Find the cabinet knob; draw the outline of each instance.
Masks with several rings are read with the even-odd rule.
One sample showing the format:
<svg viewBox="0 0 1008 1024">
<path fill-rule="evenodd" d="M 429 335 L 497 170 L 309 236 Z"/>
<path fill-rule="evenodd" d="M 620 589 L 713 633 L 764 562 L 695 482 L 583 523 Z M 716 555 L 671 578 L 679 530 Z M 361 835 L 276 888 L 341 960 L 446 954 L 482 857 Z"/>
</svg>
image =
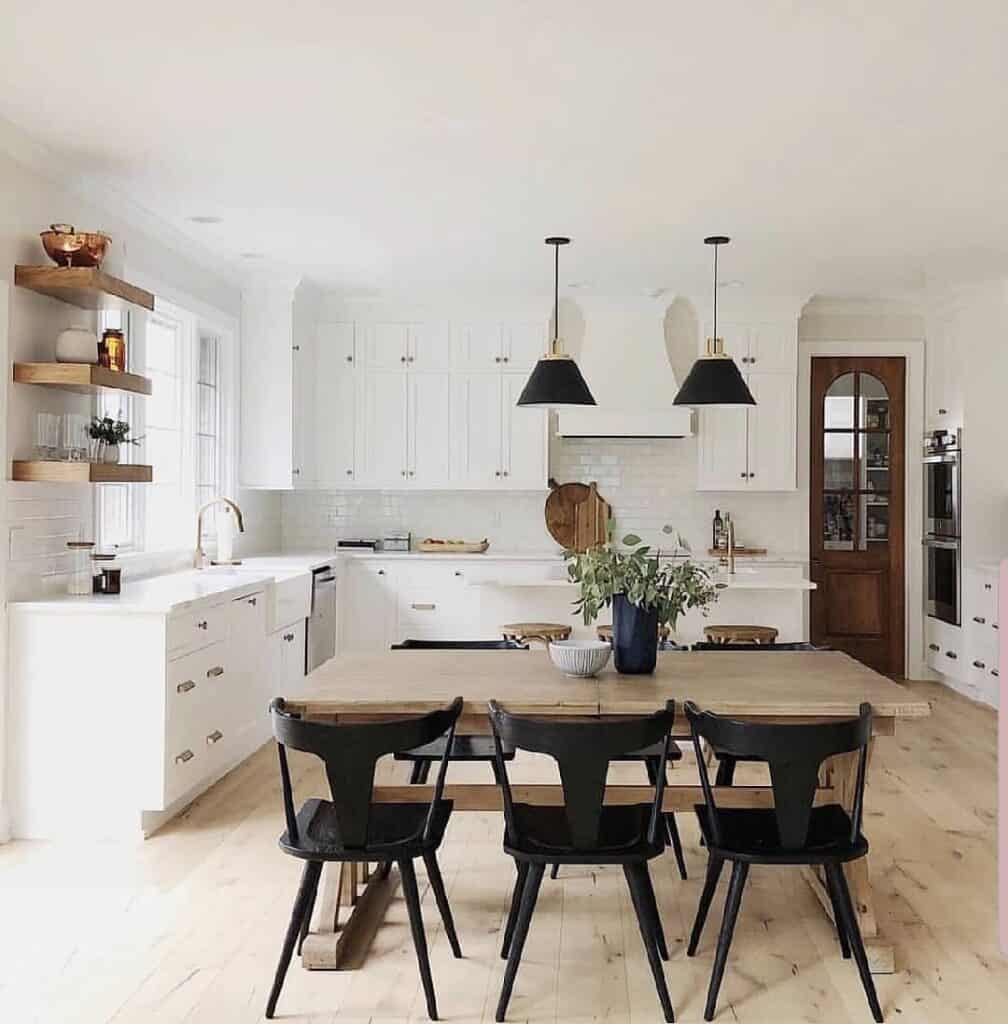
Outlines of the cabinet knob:
<svg viewBox="0 0 1008 1024">
<path fill-rule="evenodd" d="M 296 344 L 292 346 L 292 351 L 297 352 L 301 351 L 300 350 L 300 345 Z"/>
<path fill-rule="evenodd" d="M 936 652 L 940 651 L 940 646 L 934 643 L 930 643 L 928 646 L 930 651 Z"/>
<path fill-rule="evenodd" d="M 413 477 L 415 476 L 415 472 L 412 470 L 411 469 L 408 473 L 408 476 L 412 478 Z"/>
<path fill-rule="evenodd" d="M 177 693 L 182 694 L 190 691 L 195 688 L 196 683 L 192 680 L 187 680 L 177 685 Z"/>
<path fill-rule="evenodd" d="M 215 730 L 206 736 L 207 745 L 213 745 L 220 741 L 223 737 L 223 733 L 219 730 Z"/>
<path fill-rule="evenodd" d="M 188 748 L 175 757 L 175 764 L 183 764 L 191 760 L 194 756 L 193 752 L 189 749 Z"/>
<path fill-rule="evenodd" d="M 257 605 L 257 598 L 255 597 L 251 597 L 248 602 L 251 607 L 256 607 Z"/>
<path fill-rule="evenodd" d="M 348 355 L 347 354 L 346 359 L 347 362 L 352 364 L 353 362 L 353 355 Z"/>
<path fill-rule="evenodd" d="M 292 642 L 294 639 L 294 633 L 288 633 L 283 635 L 283 639 L 287 642 Z"/>
<path fill-rule="evenodd" d="M 938 410 L 938 414 L 943 416 L 948 414 L 948 410 L 945 408 L 939 408 Z"/>
<path fill-rule="evenodd" d="M 353 469 L 347 469 L 345 474 L 349 477 L 352 477 L 353 473 Z"/>
<path fill-rule="evenodd" d="M 502 361 L 505 363 L 508 363 L 509 361 L 509 357 L 505 356 Z"/>
<path fill-rule="evenodd" d="M 453 572 L 455 577 L 459 577 L 463 576 L 463 575 L 462 571 L 457 570 Z"/>
<path fill-rule="evenodd" d="M 206 631 L 208 628 L 208 624 L 207 620 L 202 620 L 196 623 L 198 629 Z"/>
<path fill-rule="evenodd" d="M 505 471 L 501 474 L 505 477 L 507 477 L 509 476 L 509 472 L 507 471 Z"/>
<path fill-rule="evenodd" d="M 500 364 L 502 360 L 500 356 L 496 356 L 494 360 L 496 364 Z"/>
<path fill-rule="evenodd" d="M 407 361 L 407 357 L 404 355 L 400 357 L 400 359 L 401 363 L 405 364 Z"/>
<path fill-rule="evenodd" d="M 499 477 L 502 475 L 500 470 L 496 471 L 495 472 L 495 477 Z"/>
<path fill-rule="evenodd" d="M 747 473 L 743 472 L 740 475 L 742 479 L 746 479 L 747 477 Z"/>
<path fill-rule="evenodd" d="M 988 591 L 992 590 L 992 584 L 988 583 L 984 583 L 984 589 Z"/>
<path fill-rule="evenodd" d="M 407 471 L 405 470 L 404 470 L 402 472 L 401 470 L 401 475 L 404 479 L 407 475 Z"/>
<path fill-rule="evenodd" d="M 953 660 L 957 660 L 958 656 L 956 652 L 950 650 L 945 652 L 946 657 Z"/>
<path fill-rule="evenodd" d="M 301 472 L 302 471 L 298 468 L 294 468 L 292 471 L 292 475 L 295 476 L 299 476 Z"/>
<path fill-rule="evenodd" d="M 416 360 L 414 356 L 409 356 L 407 360 L 408 363 L 412 363 Z"/>
<path fill-rule="evenodd" d="M 975 623 L 982 624 L 986 624 L 986 618 L 982 616 L 973 616 L 973 620 Z"/>
<path fill-rule="evenodd" d="M 996 668 L 994 668 L 990 670 L 990 674 L 995 677 L 999 677 L 999 670 Z"/>
<path fill-rule="evenodd" d="M 215 666 L 206 671 L 207 678 L 215 678 L 220 676 L 224 674 L 224 668 L 221 666 Z"/>
<path fill-rule="evenodd" d="M 979 660 L 974 660 L 972 663 L 973 667 L 980 669 L 986 668 L 985 663 Z"/>
</svg>

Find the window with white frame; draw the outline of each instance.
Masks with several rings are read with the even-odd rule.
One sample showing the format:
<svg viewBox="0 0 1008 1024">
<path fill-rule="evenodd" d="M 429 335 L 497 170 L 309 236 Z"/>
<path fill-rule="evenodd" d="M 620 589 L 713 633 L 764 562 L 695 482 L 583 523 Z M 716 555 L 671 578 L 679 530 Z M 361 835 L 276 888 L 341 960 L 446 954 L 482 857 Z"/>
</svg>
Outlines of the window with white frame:
<svg viewBox="0 0 1008 1024">
<path fill-rule="evenodd" d="M 148 397 L 101 397 L 97 414 L 127 419 L 133 436 L 143 440 L 122 454 L 131 461 L 153 464 L 154 482 L 146 485 L 102 485 L 98 490 L 96 513 L 99 545 L 125 552 L 172 552 L 191 548 L 197 508 L 216 495 L 229 492 L 233 479 L 235 459 L 222 414 L 234 368 L 226 365 L 228 351 L 223 332 L 185 309 L 159 301 L 157 311 L 131 316 L 102 324 L 128 329 L 129 370 L 151 378 L 152 394 Z M 216 529 L 212 519 L 207 519 L 206 536 L 212 539 Z"/>
</svg>

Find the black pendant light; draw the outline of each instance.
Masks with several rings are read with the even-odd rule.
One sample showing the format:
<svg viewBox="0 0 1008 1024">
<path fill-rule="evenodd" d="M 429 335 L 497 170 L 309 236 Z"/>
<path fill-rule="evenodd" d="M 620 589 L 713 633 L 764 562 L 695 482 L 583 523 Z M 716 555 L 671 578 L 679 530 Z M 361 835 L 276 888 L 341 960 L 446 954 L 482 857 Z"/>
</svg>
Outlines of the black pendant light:
<svg viewBox="0 0 1008 1024">
<path fill-rule="evenodd" d="M 756 403 L 734 360 L 724 352 L 723 339 L 717 336 L 718 246 L 729 243 L 730 239 L 726 236 L 708 236 L 703 242 L 714 247 L 713 337 L 707 339 L 707 354 L 696 360 L 674 399 L 674 404 L 693 407 L 706 406 L 754 406 Z"/>
<path fill-rule="evenodd" d="M 552 236 L 545 239 L 545 243 L 554 247 L 555 253 L 553 335 L 548 353 L 537 362 L 517 402 L 518 406 L 529 407 L 552 408 L 560 406 L 594 406 L 596 403 L 576 363 L 570 355 L 559 350 L 558 311 L 558 273 L 559 247 L 571 243 L 569 238 Z"/>
</svg>

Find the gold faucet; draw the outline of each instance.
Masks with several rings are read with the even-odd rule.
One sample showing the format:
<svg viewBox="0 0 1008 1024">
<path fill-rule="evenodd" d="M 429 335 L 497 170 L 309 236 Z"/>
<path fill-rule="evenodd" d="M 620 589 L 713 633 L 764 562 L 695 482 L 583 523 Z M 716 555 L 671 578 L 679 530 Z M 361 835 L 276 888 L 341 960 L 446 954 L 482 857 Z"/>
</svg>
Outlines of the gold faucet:
<svg viewBox="0 0 1008 1024">
<path fill-rule="evenodd" d="M 205 569 L 209 563 L 207 556 L 202 546 L 203 518 L 207 510 L 218 504 L 222 504 L 234 512 L 239 532 L 244 532 L 243 515 L 238 505 L 229 499 L 222 497 L 217 497 L 207 503 L 200 508 L 197 516 L 196 533 L 196 544 L 193 563 L 195 569 Z"/>
<path fill-rule="evenodd" d="M 727 547 L 728 569 L 728 574 L 735 574 L 735 539 L 734 520 L 729 520 L 727 527 Z"/>
</svg>

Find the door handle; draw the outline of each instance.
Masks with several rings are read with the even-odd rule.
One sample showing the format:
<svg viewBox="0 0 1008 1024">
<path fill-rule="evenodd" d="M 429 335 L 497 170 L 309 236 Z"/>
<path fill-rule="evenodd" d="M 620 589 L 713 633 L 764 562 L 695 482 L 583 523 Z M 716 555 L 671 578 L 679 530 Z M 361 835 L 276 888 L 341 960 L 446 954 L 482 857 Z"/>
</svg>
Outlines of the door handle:
<svg viewBox="0 0 1008 1024">
<path fill-rule="evenodd" d="M 434 603 L 411 603 L 411 609 L 419 611 L 431 611 L 435 610 L 436 606 Z"/>
</svg>

